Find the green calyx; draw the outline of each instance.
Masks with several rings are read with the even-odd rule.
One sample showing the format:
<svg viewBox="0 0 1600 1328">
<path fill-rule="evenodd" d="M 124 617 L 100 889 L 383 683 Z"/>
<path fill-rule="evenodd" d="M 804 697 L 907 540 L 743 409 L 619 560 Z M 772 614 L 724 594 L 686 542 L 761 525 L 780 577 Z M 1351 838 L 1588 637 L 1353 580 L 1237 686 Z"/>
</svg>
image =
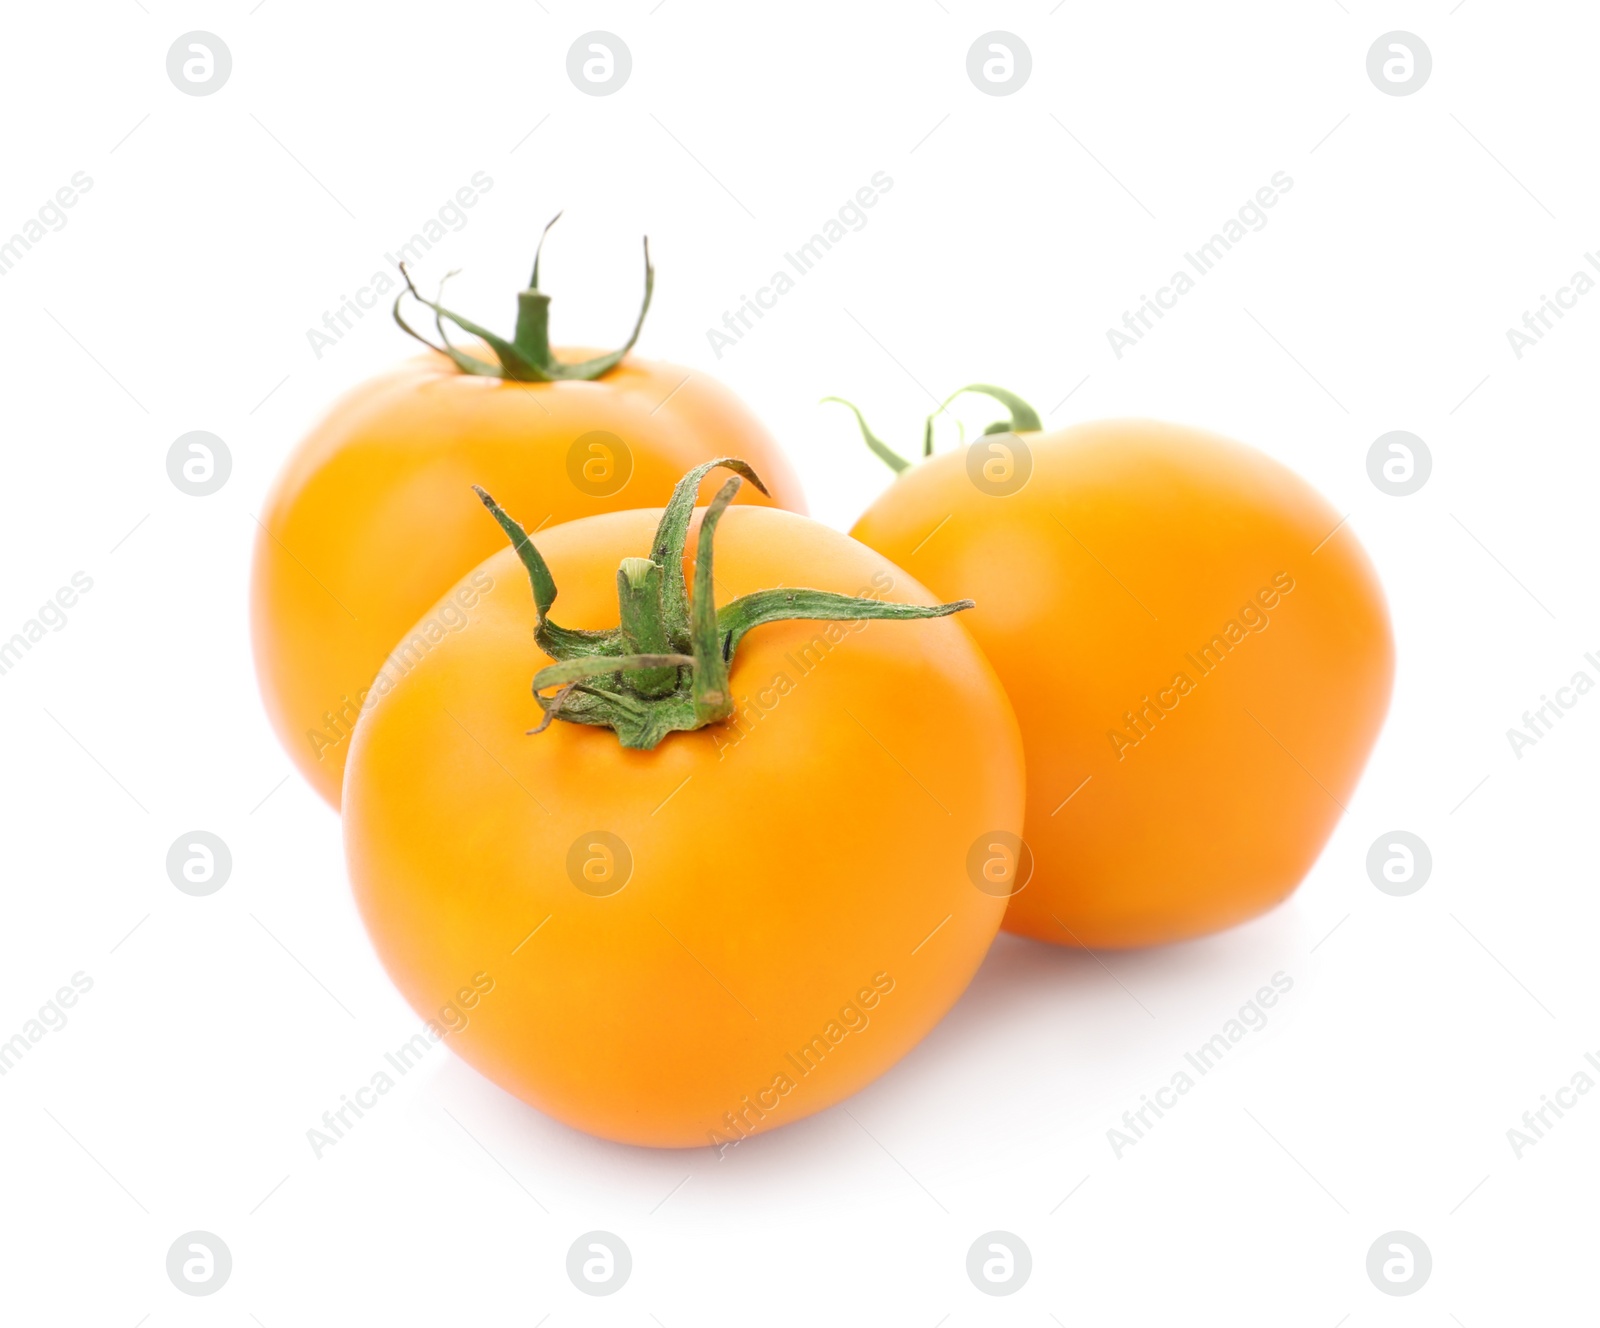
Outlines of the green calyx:
<svg viewBox="0 0 1600 1328">
<path fill-rule="evenodd" d="M 1040 416 L 1029 404 L 1007 389 L 987 384 L 971 384 L 952 393 L 925 421 L 922 455 L 929 458 L 934 452 L 933 421 L 958 397 L 966 393 L 980 394 L 990 397 L 1004 405 L 1010 413 L 1010 419 L 991 423 L 983 431 L 984 436 L 1002 433 L 1039 432 L 1043 427 Z M 872 432 L 861 412 L 852 402 L 836 396 L 823 397 L 821 402 L 842 404 L 853 412 L 866 445 L 898 475 L 911 467 L 913 463 L 892 448 Z"/>
<path fill-rule="evenodd" d="M 528 288 L 518 293 L 518 313 L 514 337 L 509 341 L 441 305 L 445 283 L 457 273 L 450 271 L 440 283 L 438 300 L 429 301 L 418 292 L 404 262 L 399 266 L 407 288 L 397 296 L 392 312 L 396 322 L 408 334 L 451 359 L 463 373 L 522 382 L 547 382 L 565 379 L 588 380 L 599 378 L 617 366 L 637 341 L 653 295 L 654 270 L 650 260 L 648 238 L 644 242 L 645 276 L 644 297 L 633 329 L 626 343 L 616 351 L 578 363 L 564 363 L 556 360 L 550 348 L 548 326 L 550 296 L 539 290 L 539 263 L 545 236 L 562 214 L 558 214 L 545 227 L 538 245 Z M 440 343 L 436 345 L 408 324 L 400 312 L 406 293 L 433 312 Z M 492 364 L 453 346 L 446 328 L 446 320 L 465 332 L 486 342 L 498 361 Z"/>
<path fill-rule="evenodd" d="M 624 558 L 618 572 L 619 626 L 601 631 L 559 627 L 548 615 L 558 592 L 551 572 L 525 530 L 481 488 L 474 489 L 507 535 L 530 576 L 536 609 L 535 642 L 555 661 L 535 674 L 531 686 L 545 717 L 536 734 L 556 720 L 612 728 L 625 748 L 654 749 L 669 732 L 694 730 L 729 718 L 736 710 L 729 680 L 730 665 L 745 634 L 767 623 L 798 619 L 838 621 L 936 619 L 974 606 L 970 600 L 928 607 L 886 602 L 809 589 L 773 589 L 754 592 L 716 608 L 713 590 L 713 541 L 721 517 L 746 479 L 765 494 L 761 480 L 744 461 L 723 457 L 694 468 L 678 482 L 663 513 L 648 556 Z M 692 598 L 683 572 L 683 552 L 701 480 L 717 466 L 735 471 L 706 508 L 698 534 Z"/>
</svg>

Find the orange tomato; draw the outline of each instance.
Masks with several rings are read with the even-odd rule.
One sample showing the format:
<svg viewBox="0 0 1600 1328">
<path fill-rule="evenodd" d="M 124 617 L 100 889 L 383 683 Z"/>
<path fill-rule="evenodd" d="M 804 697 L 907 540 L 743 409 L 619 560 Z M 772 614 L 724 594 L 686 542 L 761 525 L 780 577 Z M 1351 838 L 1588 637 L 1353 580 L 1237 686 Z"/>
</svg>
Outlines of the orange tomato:
<svg viewBox="0 0 1600 1328">
<path fill-rule="evenodd" d="M 339 401 L 290 456 L 259 518 L 251 590 L 252 635 L 258 677 L 269 718 L 298 769 L 329 803 L 337 808 L 350 735 L 380 665 L 401 638 L 459 579 L 504 543 L 471 494 L 471 484 L 483 483 L 541 527 L 598 513 L 665 502 L 678 476 L 696 463 L 730 453 L 750 459 L 780 506 L 805 510 L 799 483 L 768 432 L 730 392 L 699 372 L 629 356 L 595 380 L 520 381 L 461 370 L 442 354 L 429 353 L 360 386 Z M 541 371 L 561 374 L 593 351 L 545 351 Z M 522 294 L 521 332 L 530 309 L 545 313 L 535 268 L 533 287 Z"/>
<path fill-rule="evenodd" d="M 344 791 L 343 821 L 349 872 L 366 926 L 390 975 L 417 1012 L 436 1021 L 448 1007 L 474 1006 L 449 1045 L 495 1082 L 557 1119 L 608 1139 L 653 1146 L 723 1146 L 829 1107 L 883 1073 L 923 1037 L 965 989 L 998 928 L 1005 905 L 1006 847 L 1022 829 L 1023 765 L 1014 717 L 994 673 L 957 621 L 767 623 L 733 645 L 727 720 L 630 750 L 609 729 L 559 719 L 530 736 L 542 714 L 528 681 L 555 658 L 534 644 L 538 614 L 512 549 L 485 562 L 465 623 L 403 669 L 391 660 L 383 693 L 355 731 Z M 795 585 L 927 606 L 929 594 L 881 555 L 802 516 L 739 506 L 722 517 L 715 550 L 718 599 Z M 650 552 L 659 512 L 632 511 L 573 521 L 536 539 L 561 596 L 554 611 L 571 628 L 617 627 L 620 560 Z M 580 657 L 593 640 L 566 633 Z"/>
<path fill-rule="evenodd" d="M 852 532 L 942 596 L 970 596 L 978 605 L 964 620 L 1003 680 L 1021 725 L 1029 770 L 1025 839 L 1033 859 L 1032 877 L 1009 904 L 1006 929 L 1068 946 L 1130 948 L 1202 935 L 1256 916 L 1288 895 L 1312 866 L 1347 803 L 1388 709 L 1395 657 L 1384 597 L 1368 556 L 1340 515 L 1296 475 L 1257 451 L 1196 430 L 1149 421 L 1091 423 L 1051 433 L 1001 432 L 906 470 L 861 518 Z"/>
</svg>

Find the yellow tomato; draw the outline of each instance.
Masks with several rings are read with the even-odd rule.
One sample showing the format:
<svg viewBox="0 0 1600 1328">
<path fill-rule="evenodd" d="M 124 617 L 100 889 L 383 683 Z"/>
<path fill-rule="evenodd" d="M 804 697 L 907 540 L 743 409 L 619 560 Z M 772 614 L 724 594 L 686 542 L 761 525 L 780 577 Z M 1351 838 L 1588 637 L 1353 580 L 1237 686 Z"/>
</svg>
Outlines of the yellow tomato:
<svg viewBox="0 0 1600 1328">
<path fill-rule="evenodd" d="M 489 362 L 451 347 L 453 359 L 431 352 L 353 390 L 314 428 L 288 460 L 259 518 L 251 594 L 252 635 L 258 676 L 270 720 L 298 769 L 328 802 L 337 807 L 350 736 L 378 668 L 402 637 L 451 587 L 504 542 L 471 493 L 472 484 L 485 484 L 541 528 L 597 513 L 664 503 L 679 475 L 695 464 L 730 453 L 747 458 L 767 480 L 773 503 L 803 511 L 799 483 L 769 434 L 733 394 L 701 372 L 628 356 L 593 379 L 526 380 L 462 370 Z M 544 352 L 539 371 L 559 376 L 594 352 Z M 535 268 L 533 288 L 522 294 L 523 313 L 545 314 Z M 540 320 L 528 337 L 543 337 Z"/>
<path fill-rule="evenodd" d="M 729 599 L 770 587 L 802 587 L 930 606 L 928 593 L 880 554 L 802 517 L 768 508 L 732 508 L 717 531 L 718 657 L 733 650 L 725 719 L 632 750 L 596 721 L 554 723 L 530 736 L 542 714 L 528 681 L 554 659 L 534 643 L 539 614 L 511 549 L 487 560 L 464 624 L 403 668 L 391 661 L 382 695 L 356 730 L 345 785 L 343 814 L 349 871 L 366 925 L 389 973 L 417 1012 L 433 1019 L 465 989 L 476 1008 L 449 1044 L 491 1079 L 554 1117 L 604 1138 L 657 1146 L 726 1145 L 831 1106 L 883 1073 L 923 1037 L 965 989 L 998 927 L 1009 888 L 1004 859 L 1022 826 L 1023 770 L 1015 719 L 992 670 L 957 621 L 855 622 L 775 621 L 728 639 Z M 646 552 L 665 562 L 673 540 L 651 542 L 660 513 L 634 511 L 571 522 L 536 540 L 561 595 L 555 611 L 573 628 L 616 628 L 620 561 Z M 474 978 L 493 991 L 476 1000 Z M 580 658 L 593 639 L 574 638 Z"/>
<path fill-rule="evenodd" d="M 1292 472 L 1257 451 L 1197 430 L 1144 420 L 1085 424 L 1055 432 L 1002 432 L 908 468 L 864 514 L 852 532 L 940 595 L 977 601 L 965 620 L 1006 686 L 1021 725 L 1029 772 L 1025 838 L 1033 860 L 1032 878 L 1010 903 L 1005 928 L 1071 947 L 1137 947 L 1206 934 L 1255 916 L 1288 895 L 1310 869 L 1347 804 L 1388 709 L 1395 657 L 1384 596 L 1368 556 L 1341 515 Z"/>
</svg>

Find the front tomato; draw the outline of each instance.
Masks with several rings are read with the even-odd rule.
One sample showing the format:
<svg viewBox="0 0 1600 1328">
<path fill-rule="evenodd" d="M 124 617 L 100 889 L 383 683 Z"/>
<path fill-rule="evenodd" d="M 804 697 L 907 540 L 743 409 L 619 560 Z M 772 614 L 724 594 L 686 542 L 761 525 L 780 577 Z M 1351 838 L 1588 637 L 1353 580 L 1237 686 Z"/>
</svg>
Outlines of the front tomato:
<svg viewBox="0 0 1600 1328">
<path fill-rule="evenodd" d="M 878 553 L 798 515 L 746 505 L 721 513 L 738 482 L 727 484 L 700 523 L 691 600 L 678 567 L 703 466 L 685 477 L 666 512 L 624 512 L 581 520 L 540 535 L 538 549 L 496 508 L 517 546 L 490 559 L 466 623 L 403 663 L 398 652 L 379 676 L 380 698 L 356 730 L 343 792 L 349 870 L 367 927 L 390 974 L 418 1012 L 432 1018 L 478 976 L 494 985 L 450 1044 L 495 1082 L 569 1125 L 615 1140 L 657 1146 L 724 1145 L 829 1107 L 880 1075 L 929 1031 L 964 990 L 998 929 L 1009 891 L 1006 858 L 1021 829 L 1024 793 L 1020 740 L 1006 695 L 967 633 L 922 588 Z M 561 619 L 604 632 L 558 628 L 547 615 L 559 584 Z M 711 610 L 710 542 L 714 532 L 718 609 Z"/>
</svg>

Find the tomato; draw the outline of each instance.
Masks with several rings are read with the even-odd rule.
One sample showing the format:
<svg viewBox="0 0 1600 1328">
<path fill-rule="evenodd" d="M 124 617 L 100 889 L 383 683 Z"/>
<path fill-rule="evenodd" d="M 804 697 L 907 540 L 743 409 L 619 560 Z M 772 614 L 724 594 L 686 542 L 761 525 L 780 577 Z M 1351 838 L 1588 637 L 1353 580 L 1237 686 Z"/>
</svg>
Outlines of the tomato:
<svg viewBox="0 0 1600 1328">
<path fill-rule="evenodd" d="M 1144 421 L 1093 423 L 1044 434 L 1031 410 L 1008 394 L 977 387 L 1014 407 L 1010 427 L 906 470 L 860 519 L 852 532 L 942 596 L 970 596 L 978 606 L 964 619 L 1008 689 L 1022 729 L 1028 769 L 1027 841 L 1033 874 L 1008 907 L 1006 929 L 1072 947 L 1133 947 L 1195 937 L 1254 917 L 1288 895 L 1310 869 L 1347 804 L 1388 708 L 1395 657 L 1384 597 L 1369 558 L 1341 516 L 1295 474 L 1257 451 L 1193 429 Z"/>
<path fill-rule="evenodd" d="M 697 529 L 692 602 L 677 567 L 701 476 L 689 474 L 665 512 L 633 511 L 581 519 L 538 535 L 537 547 L 496 507 L 516 546 L 485 561 L 465 624 L 409 663 L 391 659 L 352 742 L 342 816 L 349 872 L 364 921 L 388 973 L 419 1015 L 455 1026 L 460 1006 L 473 1006 L 448 1043 L 493 1081 L 566 1124 L 614 1140 L 654 1146 L 725 1146 L 836 1104 L 888 1069 L 925 1035 L 964 990 L 1001 923 L 1022 820 L 1024 773 L 1016 723 L 998 679 L 959 623 L 898 567 L 844 535 L 789 512 L 745 505 L 720 514 L 737 481 L 723 487 Z M 535 587 L 533 599 L 518 573 L 519 550 Z"/>
<path fill-rule="evenodd" d="M 259 518 L 252 582 L 253 645 L 262 694 L 274 728 L 298 769 L 328 802 L 337 807 L 350 736 L 378 668 L 399 640 L 460 578 L 494 552 L 503 540 L 473 499 L 469 485 L 483 482 L 542 527 L 606 511 L 663 504 L 680 474 L 696 463 L 733 451 L 759 467 L 777 504 L 804 510 L 799 484 L 767 431 L 729 391 L 700 373 L 619 353 L 591 359 L 589 351 L 550 352 L 544 339 L 547 298 L 538 291 L 537 260 L 531 288 L 521 294 L 517 342 L 494 341 L 500 364 L 446 343 L 450 354 L 432 352 L 352 390 L 308 435 L 287 462 Z M 429 302 L 442 334 L 446 316 L 485 338 L 487 331 Z"/>
</svg>

